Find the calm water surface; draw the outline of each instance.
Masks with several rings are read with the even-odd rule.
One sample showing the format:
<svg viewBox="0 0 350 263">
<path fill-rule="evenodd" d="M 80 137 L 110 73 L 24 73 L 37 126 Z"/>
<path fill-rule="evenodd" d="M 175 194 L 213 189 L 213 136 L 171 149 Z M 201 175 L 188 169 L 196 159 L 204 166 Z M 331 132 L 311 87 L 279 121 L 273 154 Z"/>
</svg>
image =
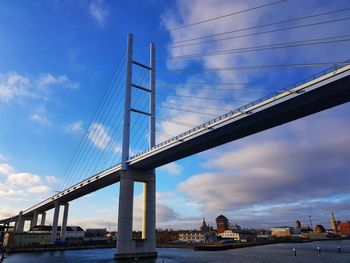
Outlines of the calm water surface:
<svg viewBox="0 0 350 263">
<path fill-rule="evenodd" d="M 223 263 L 227 262 L 234 263 L 293 263 L 298 262 L 313 263 L 317 262 L 326 263 L 350 263 L 350 240 L 344 240 L 342 241 L 328 241 L 297 244 L 278 244 L 247 248 L 213 252 L 209 251 L 195 251 L 187 249 L 158 249 L 158 258 L 150 260 L 127 261 L 130 262 L 155 263 L 183 263 L 218 262 Z M 117 262 L 113 257 L 115 249 L 94 249 L 92 250 L 82 250 L 74 251 L 52 252 L 28 253 L 10 254 L 4 261 L 4 263 L 98 263 L 113 263 Z M 291 250 L 296 247 L 297 255 L 296 258 Z M 317 246 L 321 247 L 321 254 L 317 254 Z M 338 253 L 338 245 L 341 245 L 342 253 Z"/>
</svg>

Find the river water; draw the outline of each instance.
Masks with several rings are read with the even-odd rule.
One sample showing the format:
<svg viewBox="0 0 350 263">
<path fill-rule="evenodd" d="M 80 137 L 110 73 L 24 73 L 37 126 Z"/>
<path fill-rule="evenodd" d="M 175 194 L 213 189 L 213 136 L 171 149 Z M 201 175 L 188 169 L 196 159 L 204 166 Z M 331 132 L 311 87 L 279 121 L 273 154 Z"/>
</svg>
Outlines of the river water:
<svg viewBox="0 0 350 263">
<path fill-rule="evenodd" d="M 170 248 L 158 249 L 158 258 L 149 260 L 127 261 L 130 262 L 155 263 L 200 263 L 204 262 L 237 263 L 303 263 L 313 263 L 317 262 L 324 263 L 350 263 L 350 240 L 345 240 L 341 241 L 327 241 L 307 243 L 287 244 L 277 244 L 237 249 L 221 251 L 195 251 L 188 249 L 180 249 Z M 116 249 L 93 249 L 89 250 L 77 250 L 53 252 L 25 253 L 10 254 L 3 262 L 6 263 L 115 263 L 113 256 Z M 295 248 L 297 255 L 294 257 L 293 248 Z M 321 253 L 316 252 L 319 245 Z M 341 254 L 338 250 L 338 244 L 341 248 Z"/>
</svg>

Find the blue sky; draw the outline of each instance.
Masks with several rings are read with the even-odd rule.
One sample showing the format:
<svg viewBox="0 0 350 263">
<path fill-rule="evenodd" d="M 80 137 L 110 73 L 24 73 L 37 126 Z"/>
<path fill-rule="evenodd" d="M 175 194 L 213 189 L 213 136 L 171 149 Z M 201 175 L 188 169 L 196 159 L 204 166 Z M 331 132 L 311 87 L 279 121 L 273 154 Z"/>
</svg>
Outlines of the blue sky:
<svg viewBox="0 0 350 263">
<path fill-rule="evenodd" d="M 233 16 L 174 31 L 166 30 L 260 5 L 260 1 L 158 1 L 106 1 L 98 0 L 58 1 L 3 1 L 0 6 L 0 200 L 3 204 L 0 209 L 0 216 L 11 215 L 51 195 L 65 183 L 64 174 L 83 135 L 89 141 L 86 131 L 92 128 L 105 134 L 106 144 L 119 141 L 110 134 L 108 123 L 89 123 L 125 50 L 127 33 L 132 32 L 135 37 L 135 58 L 147 64 L 149 41 L 157 45 L 157 69 L 201 68 L 338 61 L 347 60 L 348 42 L 203 57 L 199 59 L 172 60 L 171 57 L 204 52 L 348 35 L 349 20 L 299 29 L 239 38 L 180 48 L 169 48 L 181 40 L 255 26 L 268 23 L 346 8 L 347 1 L 309 1 L 301 7 L 296 0 L 292 0 Z M 348 220 L 350 216 L 347 208 L 350 176 L 348 162 L 350 141 L 347 137 L 349 106 L 345 105 L 217 148 L 157 169 L 158 227 L 191 228 L 199 226 L 202 216 L 212 223 L 217 215 L 224 214 L 233 222 L 248 227 L 290 224 L 299 218 L 306 225 L 310 212 L 315 221 L 327 225 L 332 209 L 343 220 Z M 261 89 L 274 90 L 289 85 L 325 68 L 273 69 L 262 71 L 231 71 L 204 73 L 157 74 L 159 96 L 157 100 L 158 109 L 157 142 L 167 139 L 163 134 L 175 135 L 189 128 L 163 119 L 193 124 L 199 124 L 225 111 L 202 108 L 232 109 L 266 94 Z M 118 185 L 114 185 L 72 202 L 69 222 L 87 227 L 116 227 Z M 236 91 L 213 91 L 214 87 L 208 85 L 200 90 L 189 84 L 194 82 L 247 83 L 251 85 L 239 85 Z M 273 27 L 264 30 L 349 17 L 348 11 Z M 135 192 L 135 230 L 140 226 L 140 184 Z M 90 144 L 102 155 L 107 148 L 90 138 Z M 147 123 L 141 124 L 142 141 L 147 142 Z M 122 97 L 116 96 L 115 113 L 117 119 Z M 132 145 L 133 154 L 146 147 L 142 142 L 140 147 Z M 197 100 L 194 96 L 216 98 L 220 100 Z M 181 106 L 188 111 L 173 110 L 174 104 Z M 261 32 L 260 28 L 241 33 Z M 135 94 L 138 102 L 142 94 Z M 188 83 L 183 85 L 169 82 Z"/>
</svg>

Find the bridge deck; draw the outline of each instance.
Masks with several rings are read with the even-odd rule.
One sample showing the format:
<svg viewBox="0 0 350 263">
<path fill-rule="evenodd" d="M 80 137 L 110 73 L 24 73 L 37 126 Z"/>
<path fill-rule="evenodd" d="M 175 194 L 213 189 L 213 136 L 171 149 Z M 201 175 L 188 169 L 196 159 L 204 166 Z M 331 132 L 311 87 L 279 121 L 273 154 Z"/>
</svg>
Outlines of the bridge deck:
<svg viewBox="0 0 350 263">
<path fill-rule="evenodd" d="M 348 65 L 295 87 L 282 93 L 274 94 L 242 107 L 239 109 L 228 113 L 179 135 L 144 152 L 130 158 L 128 162 L 130 167 L 134 169 L 147 170 L 152 169 L 171 162 L 200 152 L 256 133 L 306 116 L 350 101 L 350 66 Z M 121 167 L 119 164 L 80 182 L 28 209 L 22 212 L 24 216 L 31 216 L 35 210 L 40 211 L 45 211 L 54 207 L 54 201 L 68 202 L 107 186 L 119 181 L 119 172 Z M 17 216 L 12 217 L 0 220 L 0 223 L 6 223 L 15 220 Z"/>
<path fill-rule="evenodd" d="M 258 100 L 257 102 L 246 105 L 239 109 L 228 113 L 177 136 L 151 149 L 132 157 L 129 163 L 133 168 L 142 169 L 151 169 L 162 165 L 194 154 L 250 135 L 303 117 L 350 101 L 350 66 L 346 66 L 282 93 L 271 95 L 266 100 Z"/>
</svg>

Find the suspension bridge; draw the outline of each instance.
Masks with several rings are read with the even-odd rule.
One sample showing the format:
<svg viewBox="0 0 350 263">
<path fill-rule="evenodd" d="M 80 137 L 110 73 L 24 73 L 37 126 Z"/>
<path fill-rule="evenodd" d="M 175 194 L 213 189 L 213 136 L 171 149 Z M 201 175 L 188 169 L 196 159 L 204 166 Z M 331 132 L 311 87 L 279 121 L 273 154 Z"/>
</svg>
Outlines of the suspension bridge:
<svg viewBox="0 0 350 263">
<path fill-rule="evenodd" d="M 304 117 L 342 104 L 350 101 L 350 66 L 348 62 L 294 64 L 259 66 L 254 67 L 263 69 L 290 67 L 331 66 L 331 67 L 290 86 L 248 103 L 238 108 L 227 109 L 225 113 L 198 125 L 190 124 L 173 120 L 162 120 L 190 127 L 190 129 L 175 136 L 164 134 L 168 139 L 160 143 L 156 143 L 156 119 L 160 118 L 156 115 L 156 74 L 165 73 L 156 69 L 156 46 L 150 43 L 150 61 L 147 65 L 134 59 L 134 50 L 133 35 L 128 35 L 126 54 L 120 61 L 112 82 L 124 87 L 124 92 L 120 89 L 116 99 L 109 89 L 105 96 L 114 101 L 114 109 L 109 109 L 104 113 L 99 112 L 100 115 L 112 116 L 118 112 L 118 119 L 112 124 L 120 129 L 112 138 L 103 135 L 104 128 L 97 123 L 91 123 L 84 139 L 80 143 L 62 182 L 60 191 L 46 199 L 10 217 L 1 219 L 0 224 L 7 226 L 14 224 L 15 232 L 24 232 L 25 221 L 31 221 L 30 226 L 46 225 L 46 211 L 54 209 L 51 237 L 53 243 L 58 239 L 65 240 L 70 202 L 100 189 L 119 182 L 120 186 L 119 196 L 118 235 L 116 258 L 152 257 L 157 255 L 155 243 L 156 215 L 156 187 L 155 168 L 201 152 Z M 305 41 L 280 43 L 273 45 L 265 45 L 207 53 L 202 53 L 173 57 L 173 59 L 193 58 L 263 50 L 349 41 L 349 36 L 336 36 L 338 37 L 311 39 Z M 134 240 L 132 234 L 134 186 L 135 181 L 143 183 L 143 201 L 142 240 Z M 147 144 L 146 150 L 132 149 L 131 142 L 140 138 L 134 131 L 140 128 L 132 117 L 148 119 L 147 130 Z M 302 27 L 308 27 L 345 20 L 350 18 L 343 18 L 332 20 L 283 28 L 278 30 L 289 30 Z M 107 155 L 96 155 L 91 149 L 85 150 L 88 139 L 94 142 L 96 147 L 102 149 L 109 149 Z M 202 44 L 202 38 L 192 38 L 175 44 L 174 48 Z M 207 68 L 206 71 L 247 70 L 246 66 L 232 68 Z M 60 236 L 57 235 L 58 222 L 61 205 L 64 209 Z M 140 92 L 142 98 L 148 102 L 133 101 L 134 92 Z M 134 67 L 144 70 L 145 74 L 139 74 L 139 78 L 134 78 Z M 92 159 L 96 159 L 96 165 L 92 167 L 84 167 Z M 149 80 L 146 86 L 141 81 L 148 73 Z M 74 168 L 80 162 L 83 168 L 78 171 Z M 269 30 L 258 33 L 263 34 L 277 31 Z M 211 41 L 222 41 L 230 38 L 222 38 Z M 247 37 L 248 34 L 234 37 Z M 298 18 L 304 20 L 311 16 Z M 318 16 L 335 13 L 329 12 Z M 239 32 L 246 30 L 240 28 Z"/>
</svg>

